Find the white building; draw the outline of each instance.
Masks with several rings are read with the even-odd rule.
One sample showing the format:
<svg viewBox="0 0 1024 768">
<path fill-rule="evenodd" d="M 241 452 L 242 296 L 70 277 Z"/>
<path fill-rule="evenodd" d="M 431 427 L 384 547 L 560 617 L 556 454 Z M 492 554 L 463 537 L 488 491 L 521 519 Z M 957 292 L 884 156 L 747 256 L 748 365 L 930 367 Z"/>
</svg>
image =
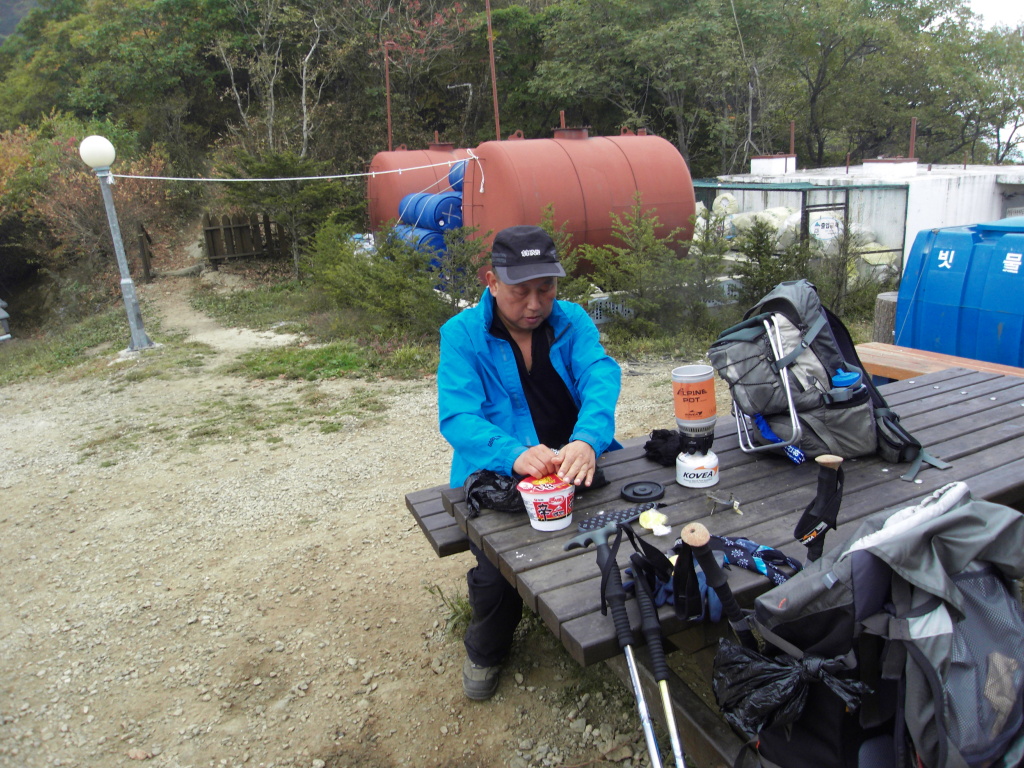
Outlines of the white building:
<svg viewBox="0 0 1024 768">
<path fill-rule="evenodd" d="M 804 231 L 813 231 L 813 222 L 827 216 L 870 233 L 872 239 L 892 255 L 901 251 L 904 265 L 918 231 L 991 221 L 1014 216 L 1024 216 L 1024 166 L 930 165 L 907 159 L 884 159 L 845 168 L 795 170 L 796 158 L 793 154 L 752 159 L 751 173 L 694 181 L 697 199 L 709 206 L 721 193 L 731 193 L 736 199 L 738 213 L 749 213 L 786 207 L 802 214 Z"/>
</svg>

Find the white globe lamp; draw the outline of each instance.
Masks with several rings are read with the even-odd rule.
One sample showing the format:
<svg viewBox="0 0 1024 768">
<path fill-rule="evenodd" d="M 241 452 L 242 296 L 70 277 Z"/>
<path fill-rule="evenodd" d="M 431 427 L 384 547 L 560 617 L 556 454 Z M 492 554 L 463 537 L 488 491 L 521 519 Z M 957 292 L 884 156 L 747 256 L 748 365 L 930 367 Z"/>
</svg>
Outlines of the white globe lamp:
<svg viewBox="0 0 1024 768">
<path fill-rule="evenodd" d="M 79 153 L 81 158 L 91 169 L 104 168 L 110 168 L 116 157 L 116 152 L 114 146 L 107 138 L 97 135 L 87 136 L 80 144 Z"/>
</svg>

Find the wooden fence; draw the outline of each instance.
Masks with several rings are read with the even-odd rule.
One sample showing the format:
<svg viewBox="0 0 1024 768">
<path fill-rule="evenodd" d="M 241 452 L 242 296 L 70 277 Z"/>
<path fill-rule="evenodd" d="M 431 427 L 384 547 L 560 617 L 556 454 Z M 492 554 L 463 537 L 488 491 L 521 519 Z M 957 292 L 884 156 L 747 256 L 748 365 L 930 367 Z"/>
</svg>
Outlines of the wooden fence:
<svg viewBox="0 0 1024 768">
<path fill-rule="evenodd" d="M 239 214 L 231 216 L 223 215 L 218 218 L 207 213 L 204 217 L 204 241 L 206 256 L 215 270 L 221 261 L 236 258 L 259 256 L 277 257 L 284 255 L 287 251 L 282 228 L 265 213 L 246 216 Z"/>
<path fill-rule="evenodd" d="M 142 281 L 148 283 L 152 281 L 152 238 L 146 229 L 144 225 L 140 223 L 137 238 L 138 255 L 142 266 Z"/>
</svg>

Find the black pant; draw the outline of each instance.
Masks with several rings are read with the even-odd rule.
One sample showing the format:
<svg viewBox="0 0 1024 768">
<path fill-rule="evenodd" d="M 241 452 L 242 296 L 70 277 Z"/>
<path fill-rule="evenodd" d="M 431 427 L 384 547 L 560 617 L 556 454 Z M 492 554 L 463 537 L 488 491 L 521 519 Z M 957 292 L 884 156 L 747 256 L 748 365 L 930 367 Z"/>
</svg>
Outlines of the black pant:
<svg viewBox="0 0 1024 768">
<path fill-rule="evenodd" d="M 496 666 L 504 660 L 511 648 L 514 632 L 522 616 L 522 598 L 476 545 L 471 544 L 470 549 L 477 559 L 477 565 L 468 571 L 467 578 L 469 603 L 472 609 L 472 620 L 465 634 L 464 642 L 468 657 L 473 663 L 483 666 Z"/>
</svg>

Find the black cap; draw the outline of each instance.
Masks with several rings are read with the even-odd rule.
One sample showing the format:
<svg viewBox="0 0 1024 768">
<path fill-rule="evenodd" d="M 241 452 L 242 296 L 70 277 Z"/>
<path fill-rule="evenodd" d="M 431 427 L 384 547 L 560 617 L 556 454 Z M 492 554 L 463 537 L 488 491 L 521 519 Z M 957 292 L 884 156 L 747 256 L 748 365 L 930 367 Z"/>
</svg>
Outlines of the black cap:
<svg viewBox="0 0 1024 768">
<path fill-rule="evenodd" d="M 491 258 L 493 268 L 501 282 L 508 284 L 518 284 L 532 279 L 544 277 L 564 277 L 566 273 L 560 263 L 556 247 L 551 237 L 540 227 L 529 225 L 519 225 L 504 229 L 498 233 L 492 245 Z"/>
</svg>

